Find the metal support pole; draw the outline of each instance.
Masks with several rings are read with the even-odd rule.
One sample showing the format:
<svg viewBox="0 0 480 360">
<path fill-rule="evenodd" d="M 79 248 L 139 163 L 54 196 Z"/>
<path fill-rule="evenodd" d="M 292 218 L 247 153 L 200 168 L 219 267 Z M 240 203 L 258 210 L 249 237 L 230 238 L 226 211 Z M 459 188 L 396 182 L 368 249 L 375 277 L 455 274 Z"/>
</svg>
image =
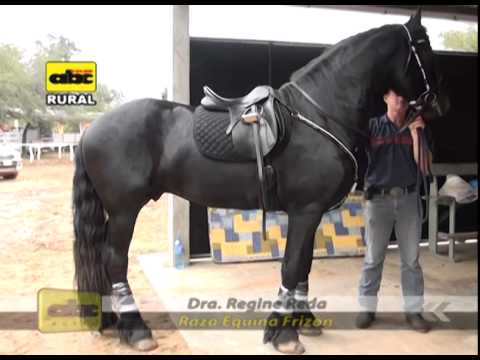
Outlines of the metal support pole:
<svg viewBox="0 0 480 360">
<path fill-rule="evenodd" d="M 189 27 L 189 5 L 173 5 L 173 101 L 189 105 L 190 99 L 189 79 L 190 75 L 190 50 Z M 185 257 L 185 263 L 188 264 L 190 256 L 189 237 L 189 215 L 190 205 L 188 201 L 172 194 L 168 194 L 168 210 L 169 214 L 168 225 L 168 240 L 170 265 L 176 266 L 174 247 L 174 242 L 178 239 L 183 245 Z"/>
</svg>

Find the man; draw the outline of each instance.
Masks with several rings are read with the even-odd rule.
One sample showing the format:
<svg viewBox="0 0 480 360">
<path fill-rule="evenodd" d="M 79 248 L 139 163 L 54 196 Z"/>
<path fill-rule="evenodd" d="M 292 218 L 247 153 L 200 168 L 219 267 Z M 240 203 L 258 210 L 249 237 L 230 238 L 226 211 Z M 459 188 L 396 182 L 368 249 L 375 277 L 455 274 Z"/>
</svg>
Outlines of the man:
<svg viewBox="0 0 480 360">
<path fill-rule="evenodd" d="M 404 98 L 391 89 L 383 96 L 387 107 L 387 113 L 380 117 L 371 119 L 369 124 L 370 142 L 368 149 L 368 166 L 365 178 L 366 207 L 365 212 L 365 227 L 366 251 L 359 289 L 359 303 L 366 311 L 359 313 L 357 320 L 357 328 L 368 328 L 374 320 L 378 301 L 377 296 L 380 286 L 384 260 L 392 229 L 394 227 L 400 251 L 401 265 L 401 282 L 407 321 L 413 329 L 422 332 L 428 332 L 430 327 L 421 315 L 423 307 L 424 282 L 422 269 L 419 263 L 419 243 L 421 236 L 421 217 L 416 188 L 419 157 L 418 150 L 419 128 L 425 128 L 425 123 L 420 116 L 404 129 L 408 104 Z M 426 174 L 431 160 L 430 152 L 425 145 L 422 149 L 420 169 Z"/>
</svg>

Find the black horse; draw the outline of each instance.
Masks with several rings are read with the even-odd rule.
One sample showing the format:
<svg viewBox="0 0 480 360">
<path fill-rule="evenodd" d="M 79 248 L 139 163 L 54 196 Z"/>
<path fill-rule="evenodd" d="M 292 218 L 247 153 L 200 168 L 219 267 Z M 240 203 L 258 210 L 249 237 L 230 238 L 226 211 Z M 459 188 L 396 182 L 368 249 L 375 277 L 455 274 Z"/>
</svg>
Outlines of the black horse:
<svg viewBox="0 0 480 360">
<path fill-rule="evenodd" d="M 136 307 L 127 281 L 128 251 L 138 213 L 149 200 L 156 200 L 167 191 L 204 206 L 243 209 L 256 209 L 259 201 L 257 166 L 255 162 L 220 162 L 204 157 L 199 151 L 193 138 L 194 108 L 188 105 L 151 99 L 142 99 L 125 104 L 96 120 L 84 134 L 77 152 L 73 192 L 74 230 L 75 234 L 74 257 L 78 290 L 99 292 L 104 295 L 111 295 L 114 313 L 104 313 L 103 326 L 116 325 L 122 339 L 139 350 L 153 349 L 157 344 Z M 279 300 L 283 305 L 292 299 L 305 299 L 308 291 L 308 278 L 311 267 L 315 232 L 324 212 L 343 199 L 352 187 L 356 173 L 356 164 L 351 157 L 353 150 L 361 141 L 374 107 L 386 88 L 393 88 L 422 110 L 425 119 L 441 115 L 444 109 L 439 90 L 433 54 L 425 28 L 421 24 L 421 16 L 419 12 L 404 25 L 388 25 L 373 29 L 341 41 L 292 75 L 291 81 L 275 91 L 276 97 L 296 113 L 291 122 L 288 144 L 271 159 L 276 175 L 277 210 L 285 211 L 289 218 L 286 250 L 281 269 L 282 281 L 279 292 Z M 285 327 L 265 328 L 264 341 L 272 343 L 281 352 L 300 353 L 305 351 L 297 336 L 303 330 L 295 326 Z M 270 319 L 291 316 L 287 305 L 282 311 L 272 312 Z M 292 315 L 313 316 L 308 309 L 300 312 L 296 308 Z"/>
</svg>

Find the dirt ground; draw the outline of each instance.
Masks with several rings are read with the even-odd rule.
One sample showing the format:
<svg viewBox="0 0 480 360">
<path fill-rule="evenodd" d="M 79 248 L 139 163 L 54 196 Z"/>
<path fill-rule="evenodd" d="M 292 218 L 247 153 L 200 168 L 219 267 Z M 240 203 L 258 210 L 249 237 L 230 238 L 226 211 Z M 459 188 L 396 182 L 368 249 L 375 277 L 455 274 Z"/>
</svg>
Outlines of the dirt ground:
<svg viewBox="0 0 480 360">
<path fill-rule="evenodd" d="M 36 301 L 37 291 L 44 288 L 73 289 L 74 268 L 72 247 L 73 243 L 73 232 L 71 208 L 72 179 L 75 165 L 67 159 L 57 159 L 55 154 L 42 155 L 42 160 L 31 163 L 26 159 L 17 180 L 0 180 L 0 293 L 5 296 L 1 302 L 1 312 L 10 311 L 8 299 L 12 299 L 12 304 L 20 299 Z M 0 330 L 0 354 L 129 354 L 138 353 L 115 338 L 100 337 L 93 332 L 81 332 L 50 334 L 41 333 L 37 330 Z M 142 210 L 138 218 L 129 255 L 129 281 L 141 311 L 158 305 L 158 301 L 139 265 L 136 255 L 167 250 L 167 223 L 166 198 L 162 197 L 158 202 L 151 201 Z M 147 354 L 189 354 L 190 352 L 185 342 L 177 330 L 154 330 L 154 337 L 159 344 L 158 348 Z"/>
</svg>

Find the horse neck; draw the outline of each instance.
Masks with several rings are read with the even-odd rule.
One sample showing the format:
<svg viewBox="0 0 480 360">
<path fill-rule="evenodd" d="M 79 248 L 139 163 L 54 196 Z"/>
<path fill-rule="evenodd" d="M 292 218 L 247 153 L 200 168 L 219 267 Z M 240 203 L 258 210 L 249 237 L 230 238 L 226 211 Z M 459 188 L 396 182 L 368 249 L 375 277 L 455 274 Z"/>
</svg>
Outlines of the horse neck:
<svg viewBox="0 0 480 360">
<path fill-rule="evenodd" d="M 400 34 L 391 26 L 372 30 L 353 37 L 328 50 L 310 70 L 302 74 L 296 79 L 292 77 L 293 81 L 309 94 L 311 98 L 321 106 L 325 113 L 355 129 L 365 129 L 369 119 L 373 114 L 375 107 L 382 95 L 382 90 L 392 73 L 393 67 L 384 65 L 394 62 L 396 66 L 400 60 L 398 43 Z M 299 97 L 291 96 L 292 106 L 296 101 L 299 111 L 306 107 L 310 109 L 313 105 L 306 105 L 299 93 Z"/>
</svg>

